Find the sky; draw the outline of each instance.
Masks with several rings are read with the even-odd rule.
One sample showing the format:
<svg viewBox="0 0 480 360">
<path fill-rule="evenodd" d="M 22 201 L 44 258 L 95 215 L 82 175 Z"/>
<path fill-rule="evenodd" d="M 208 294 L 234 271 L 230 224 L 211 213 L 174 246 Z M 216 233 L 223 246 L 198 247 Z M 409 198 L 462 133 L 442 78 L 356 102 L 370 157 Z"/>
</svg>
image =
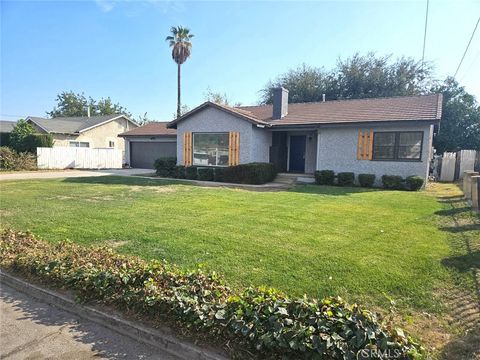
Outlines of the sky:
<svg viewBox="0 0 480 360">
<path fill-rule="evenodd" d="M 2 120 L 13 120 L 30 115 L 43 116 L 54 107 L 56 95 L 63 91 L 79 92 L 96 99 L 108 97 L 124 106 L 136 117 L 145 113 L 150 120 L 171 120 L 176 110 L 176 65 L 171 58 L 171 52 L 165 40 L 172 25 L 188 26 L 194 35 L 192 55 L 182 67 L 182 103 L 192 108 L 204 102 L 207 89 L 227 94 L 230 101 L 248 105 L 258 103 L 262 87 L 271 79 L 303 63 L 328 69 L 332 68 L 339 57 L 346 58 L 357 52 L 364 54 L 372 50 L 379 55 L 406 56 L 420 60 L 422 54 L 426 1 L 281 1 L 219 1 L 213 2 L 133 1 L 1 1 L 0 93 L 0 116 Z M 454 74 L 480 14 L 480 0 L 430 0 L 425 60 L 433 62 L 438 80 Z M 456 79 L 480 100 L 480 25 Z"/>
</svg>

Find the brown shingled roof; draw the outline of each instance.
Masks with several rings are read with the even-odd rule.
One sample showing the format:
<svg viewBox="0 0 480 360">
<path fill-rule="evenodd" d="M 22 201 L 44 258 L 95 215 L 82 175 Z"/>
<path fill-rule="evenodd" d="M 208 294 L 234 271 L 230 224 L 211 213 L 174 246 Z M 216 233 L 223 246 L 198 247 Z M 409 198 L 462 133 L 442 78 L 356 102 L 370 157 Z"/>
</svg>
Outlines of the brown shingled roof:
<svg viewBox="0 0 480 360">
<path fill-rule="evenodd" d="M 414 121 L 439 121 L 441 117 L 442 105 L 442 94 L 413 96 L 346 100 L 340 100 L 321 102 L 299 103 L 288 103 L 288 114 L 281 119 L 272 120 L 272 105 L 244 106 L 234 108 L 216 104 L 211 102 L 205 102 L 181 117 L 169 123 L 168 127 L 175 127 L 178 122 L 209 106 L 225 111 L 238 117 L 256 124 L 268 127 L 325 124 L 367 122 Z"/>
<path fill-rule="evenodd" d="M 341 100 L 321 102 L 301 103 L 293 103 L 288 105 L 288 114 L 280 120 L 272 120 L 272 105 L 252 106 L 244 106 L 235 108 L 273 126 L 290 125 L 320 124 L 325 123 L 345 123 L 360 122 L 383 121 L 426 120 L 438 120 L 441 118 L 442 98 L 442 94 L 402 97 L 380 98 L 348 100 Z"/>
<path fill-rule="evenodd" d="M 118 135 L 122 137 L 127 136 L 176 136 L 176 130 L 167 128 L 166 126 L 169 122 L 151 122 L 143 126 L 130 130 Z"/>
</svg>

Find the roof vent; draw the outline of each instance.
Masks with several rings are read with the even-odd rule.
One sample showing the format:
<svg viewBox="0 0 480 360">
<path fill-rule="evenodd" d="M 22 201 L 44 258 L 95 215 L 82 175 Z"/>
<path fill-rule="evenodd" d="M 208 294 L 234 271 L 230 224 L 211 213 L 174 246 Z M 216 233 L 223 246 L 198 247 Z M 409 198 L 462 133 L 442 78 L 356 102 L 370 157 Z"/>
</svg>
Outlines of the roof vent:
<svg viewBox="0 0 480 360">
<path fill-rule="evenodd" d="M 282 118 L 288 114 L 288 90 L 282 87 L 278 87 L 273 89 L 273 108 L 272 119 L 277 120 Z"/>
</svg>

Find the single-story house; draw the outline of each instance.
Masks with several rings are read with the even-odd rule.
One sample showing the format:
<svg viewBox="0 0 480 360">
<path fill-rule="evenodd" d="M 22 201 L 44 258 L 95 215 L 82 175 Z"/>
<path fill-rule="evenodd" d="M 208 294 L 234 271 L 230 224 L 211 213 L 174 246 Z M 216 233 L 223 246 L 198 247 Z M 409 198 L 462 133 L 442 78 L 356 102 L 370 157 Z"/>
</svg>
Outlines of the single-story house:
<svg viewBox="0 0 480 360">
<path fill-rule="evenodd" d="M 377 181 L 385 174 L 403 176 L 417 175 L 427 179 L 432 150 L 434 127 L 439 125 L 442 106 L 442 94 L 416 96 L 346 100 L 288 104 L 288 90 L 278 87 L 274 92 L 273 105 L 229 107 L 209 102 L 204 103 L 168 124 L 168 128 L 177 129 L 177 164 L 208 166 L 224 166 L 255 162 L 270 162 L 276 164 L 280 171 L 311 174 L 316 170 L 328 169 L 337 172 L 371 173 L 377 175 Z"/>
<path fill-rule="evenodd" d="M 125 140 L 125 155 L 126 163 L 135 168 L 152 168 L 156 159 L 164 157 L 176 157 L 176 149 L 177 143 L 176 130 L 167 128 L 168 122 L 152 122 L 143 126 L 135 128 L 129 131 L 119 134 L 119 136 Z"/>
<path fill-rule="evenodd" d="M 11 133 L 14 128 L 15 127 L 17 122 L 15 121 L 0 120 L 0 133 Z"/>
<path fill-rule="evenodd" d="M 69 117 L 45 118 L 28 116 L 25 120 L 29 123 L 40 133 L 46 133 L 51 134 L 54 140 L 54 147 L 79 147 L 102 148 L 115 148 L 123 151 L 125 146 L 123 138 L 118 138 L 118 135 L 139 125 L 123 114 L 114 114 L 112 115 L 106 115 L 86 117 Z"/>
</svg>

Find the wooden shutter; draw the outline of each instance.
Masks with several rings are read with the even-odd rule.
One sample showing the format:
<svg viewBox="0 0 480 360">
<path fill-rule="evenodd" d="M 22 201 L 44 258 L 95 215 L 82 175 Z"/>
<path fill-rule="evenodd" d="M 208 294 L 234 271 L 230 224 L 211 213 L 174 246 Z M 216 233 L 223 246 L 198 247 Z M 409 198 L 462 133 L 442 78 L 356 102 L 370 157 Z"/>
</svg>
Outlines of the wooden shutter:
<svg viewBox="0 0 480 360">
<path fill-rule="evenodd" d="M 366 131 L 359 130 L 358 136 L 358 140 L 357 159 L 360 160 L 372 160 L 373 144 L 373 130 L 364 130 Z"/>
<path fill-rule="evenodd" d="M 190 132 L 185 132 L 183 135 L 183 162 L 184 166 L 191 166 L 192 164 L 193 151 L 192 150 L 192 133 Z"/>
<path fill-rule="evenodd" d="M 239 164 L 239 154 L 240 140 L 240 136 L 239 132 L 229 132 L 229 166 L 234 166 Z"/>
</svg>

